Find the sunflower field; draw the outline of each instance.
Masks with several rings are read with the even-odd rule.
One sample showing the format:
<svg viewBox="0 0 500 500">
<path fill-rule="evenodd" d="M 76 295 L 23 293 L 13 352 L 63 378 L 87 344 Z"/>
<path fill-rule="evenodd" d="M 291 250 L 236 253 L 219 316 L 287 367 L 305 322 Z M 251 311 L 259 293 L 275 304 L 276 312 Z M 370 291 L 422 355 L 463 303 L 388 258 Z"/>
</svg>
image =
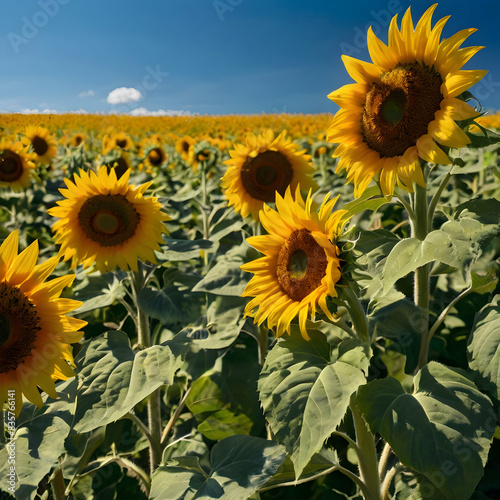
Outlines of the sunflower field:
<svg viewBox="0 0 500 500">
<path fill-rule="evenodd" d="M 440 39 L 447 17 L 432 24 L 433 5 L 413 27 L 410 11 L 390 24 L 387 45 L 368 30 L 369 63 L 343 55 L 345 68 L 354 81 L 327 96 L 341 107 L 336 115 L 292 115 L 141 117 L 105 115 L 2 115 L 0 133 L 0 390 L 4 427 L 0 440 L 0 497 L 23 499 L 288 500 L 292 499 L 415 500 L 500 499 L 500 134 L 500 114 L 488 115 L 473 95 L 473 86 L 487 71 L 460 69 L 481 47 L 460 47 L 474 30 L 464 29 L 448 39 Z"/>
</svg>

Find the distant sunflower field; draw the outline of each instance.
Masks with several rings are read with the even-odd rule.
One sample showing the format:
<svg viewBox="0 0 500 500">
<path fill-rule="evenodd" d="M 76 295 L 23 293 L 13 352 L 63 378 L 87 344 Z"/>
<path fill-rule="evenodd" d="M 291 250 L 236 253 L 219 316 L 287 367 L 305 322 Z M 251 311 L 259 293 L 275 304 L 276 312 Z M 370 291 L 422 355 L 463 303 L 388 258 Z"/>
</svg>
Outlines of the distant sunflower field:
<svg viewBox="0 0 500 500">
<path fill-rule="evenodd" d="M 500 115 L 486 115 L 468 90 L 486 72 L 460 69 L 481 47 L 459 48 L 472 30 L 439 40 L 446 17 L 431 26 L 432 6 L 413 27 L 409 8 L 399 28 L 394 18 L 387 46 L 369 30 L 370 63 L 343 56 L 345 67 L 354 81 L 329 95 L 341 108 L 336 115 L 294 115 L 139 117 L 104 115 L 2 115 L 0 134 L 0 396 L 5 426 L 0 438 L 0 493 L 2 498 L 39 499 L 281 500 L 288 499 L 442 500 L 493 499 L 500 497 L 500 224 Z"/>
</svg>

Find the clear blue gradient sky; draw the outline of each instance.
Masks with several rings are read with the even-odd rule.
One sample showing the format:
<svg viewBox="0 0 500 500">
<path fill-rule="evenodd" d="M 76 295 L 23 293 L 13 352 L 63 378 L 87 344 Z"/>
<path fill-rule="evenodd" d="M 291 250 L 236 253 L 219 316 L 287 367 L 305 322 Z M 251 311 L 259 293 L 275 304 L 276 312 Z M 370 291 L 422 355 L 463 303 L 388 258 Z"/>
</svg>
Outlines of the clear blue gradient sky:
<svg viewBox="0 0 500 500">
<path fill-rule="evenodd" d="M 365 42 L 366 30 L 370 24 L 382 40 L 386 43 L 389 18 L 398 11 L 399 19 L 411 3 L 414 22 L 432 2 L 395 0 L 352 0 L 348 2 L 328 0 L 107 0 L 10 0 L 4 3 L 0 20 L 0 53 L 2 72 L 0 80 L 0 112 L 39 110 L 140 113 L 145 111 L 172 110 L 205 114 L 280 112 L 301 113 L 337 112 L 337 106 L 326 98 L 327 94 L 345 84 L 352 82 L 341 61 L 342 52 L 369 61 Z M 491 72 L 474 88 L 483 106 L 495 110 L 500 108 L 500 39 L 499 34 L 500 4 L 499 0 L 478 0 L 474 1 L 442 0 L 438 6 L 433 21 L 452 14 L 442 34 L 447 37 L 462 29 L 474 27 L 479 29 L 463 44 L 487 46 L 466 65 L 466 69 L 487 69 Z M 107 99 L 110 92 L 119 87 L 133 88 L 140 91 L 142 98 L 134 102 L 110 104 Z"/>
</svg>

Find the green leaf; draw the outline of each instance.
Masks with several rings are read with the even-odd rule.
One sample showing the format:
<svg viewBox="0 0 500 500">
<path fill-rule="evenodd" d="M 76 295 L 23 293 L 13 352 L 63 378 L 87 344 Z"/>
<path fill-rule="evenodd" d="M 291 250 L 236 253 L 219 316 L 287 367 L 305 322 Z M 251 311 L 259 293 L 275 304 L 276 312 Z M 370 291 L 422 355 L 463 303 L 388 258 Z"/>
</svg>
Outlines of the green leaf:
<svg viewBox="0 0 500 500">
<path fill-rule="evenodd" d="M 213 242 L 209 240 L 189 240 L 175 239 L 164 237 L 165 245 L 167 249 L 162 252 L 162 260 L 173 262 L 174 261 L 185 261 L 200 258 L 202 250 L 206 251 L 213 246 Z"/>
<path fill-rule="evenodd" d="M 495 290 L 498 283 L 498 277 L 497 277 L 494 269 L 490 269 L 487 274 L 483 276 L 479 275 L 472 271 L 471 274 L 471 290 L 476 293 L 480 294 L 484 294 L 491 293 Z"/>
<path fill-rule="evenodd" d="M 483 224 L 477 220 L 468 218 L 463 218 L 459 220 L 446 222 L 440 229 L 429 233 L 423 242 L 415 238 L 410 238 L 400 241 L 391 251 L 387 258 L 384 269 L 384 292 L 388 291 L 396 281 L 422 266 L 435 260 L 459 269 L 465 269 L 481 255 L 482 249 L 500 230 L 500 226 L 496 224 Z"/>
<path fill-rule="evenodd" d="M 250 436 L 232 436 L 221 441 L 212 448 L 211 455 L 211 470 L 208 474 L 201 468 L 197 457 L 180 457 L 164 465 L 160 465 L 153 475 L 150 499 L 189 500 L 206 500 L 210 499 L 227 500 L 247 500 L 274 475 L 286 456 L 284 448 L 278 444 L 261 438 Z"/>
<path fill-rule="evenodd" d="M 474 325 L 467 345 L 469 366 L 474 373 L 476 382 L 481 389 L 485 390 L 499 405 L 500 401 L 500 295 L 496 295 L 491 302 L 482 308 L 476 316 Z"/>
<path fill-rule="evenodd" d="M 256 257 L 256 251 L 245 242 L 241 246 L 232 248 L 225 254 L 221 256 L 213 268 L 209 270 L 207 274 L 192 290 L 196 292 L 206 292 L 218 295 L 227 296 L 241 296 L 247 283 L 251 279 L 251 274 L 241 270 L 240 266 Z"/>
<path fill-rule="evenodd" d="M 230 436 L 240 434 L 249 434 L 253 425 L 252 420 L 246 415 L 232 408 L 230 404 L 226 401 L 218 384 L 207 375 L 198 379 L 192 384 L 190 392 L 186 401 L 186 405 L 196 418 L 199 423 L 198 430 L 209 439 L 219 441 Z"/>
<path fill-rule="evenodd" d="M 481 149 L 492 144 L 500 143 L 500 135 L 493 131 L 485 128 L 478 123 L 474 122 L 475 125 L 481 130 L 482 134 L 478 134 L 467 131 L 465 131 L 471 142 L 467 146 L 468 148 L 473 149 Z"/>
<path fill-rule="evenodd" d="M 291 454 L 296 473 L 296 478 L 300 476 L 306 465 L 340 423 L 345 414 L 350 397 L 366 379 L 360 369 L 340 359 L 330 364 L 330 347 L 322 333 L 310 331 L 311 340 L 307 341 L 292 330 L 292 335 L 278 341 L 268 354 L 259 381 L 260 400 L 271 429 L 278 442 L 284 445 Z"/>
<path fill-rule="evenodd" d="M 0 449 L 0 472 L 2 479 L 1 488 L 7 491 L 10 486 L 7 482 L 10 468 L 9 458 L 15 458 L 16 479 L 15 490 L 16 498 L 29 499 L 35 498 L 38 485 L 45 475 L 49 473 L 53 467 L 57 466 L 59 457 L 65 453 L 65 441 L 70 431 L 70 425 L 72 417 L 72 410 L 76 389 L 76 380 L 72 379 L 57 386 L 58 400 L 46 399 L 46 403 L 42 409 L 37 409 L 34 405 L 25 402 L 20 417 L 16 423 L 17 427 L 15 437 L 15 441 L 9 442 Z M 13 454 L 8 454 L 11 449 Z"/>
<path fill-rule="evenodd" d="M 159 387 L 172 384 L 175 373 L 183 362 L 180 356 L 174 356 L 169 347 L 157 345 L 135 353 L 131 348 L 128 337 L 121 331 L 112 331 L 99 336 L 86 344 L 75 360 L 79 385 L 76 400 L 74 428 L 77 432 L 87 432 L 119 419 Z"/>
<path fill-rule="evenodd" d="M 463 203 L 456 207 L 454 214 L 456 216 L 472 218 L 478 220 L 484 224 L 498 224 L 500 219 L 500 201 L 494 198 L 487 199 L 479 198 L 475 198 Z"/>
<path fill-rule="evenodd" d="M 357 402 L 373 433 L 380 433 L 391 446 L 403 465 L 407 466 L 424 475 L 449 500 L 468 500 L 483 474 L 483 468 L 486 463 L 489 449 L 495 428 L 496 419 L 489 399 L 481 393 L 463 371 L 431 362 L 414 377 L 414 394 L 408 394 L 397 380 L 390 378 L 373 381 L 359 389 Z"/>
<path fill-rule="evenodd" d="M 359 213 L 364 210 L 370 210 L 375 211 L 381 206 L 390 201 L 390 199 L 384 197 L 380 197 L 381 194 L 379 186 L 374 186 L 369 188 L 358 198 L 346 204 L 341 208 L 347 210 L 349 218 Z"/>
<path fill-rule="evenodd" d="M 84 303 L 74 313 L 79 314 L 93 310 L 106 307 L 111 305 L 117 300 L 121 298 L 125 295 L 125 288 L 122 283 L 123 279 L 126 275 L 121 276 L 117 273 L 108 273 L 98 276 L 85 276 L 81 283 L 75 288 L 75 293 L 73 298 Z"/>
</svg>

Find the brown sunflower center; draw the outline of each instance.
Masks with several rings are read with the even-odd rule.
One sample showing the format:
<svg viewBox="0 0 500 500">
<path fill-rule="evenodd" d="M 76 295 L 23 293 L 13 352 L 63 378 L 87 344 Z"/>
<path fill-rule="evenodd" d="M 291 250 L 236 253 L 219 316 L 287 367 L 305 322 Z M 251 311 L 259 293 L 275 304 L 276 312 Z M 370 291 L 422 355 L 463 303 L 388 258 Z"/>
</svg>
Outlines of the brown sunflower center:
<svg viewBox="0 0 500 500">
<path fill-rule="evenodd" d="M 163 158 L 162 151 L 158 148 L 154 148 L 149 152 L 148 157 L 150 163 L 154 166 L 158 166 L 163 162 Z"/>
<path fill-rule="evenodd" d="M 83 140 L 82 136 L 76 136 L 74 139 L 75 145 L 78 146 L 83 142 Z"/>
<path fill-rule="evenodd" d="M 23 172 L 23 165 L 22 158 L 16 153 L 6 148 L 0 156 L 0 181 L 8 182 L 12 182 L 20 178 Z"/>
<path fill-rule="evenodd" d="M 183 141 L 181 147 L 182 150 L 187 153 L 189 150 L 190 146 L 189 142 L 185 141 Z"/>
<path fill-rule="evenodd" d="M 114 168 L 117 179 L 119 179 L 130 167 L 126 160 L 121 156 L 116 160 L 114 161 L 113 166 L 114 167 L 108 167 L 108 173 L 111 172 L 111 168 Z"/>
<path fill-rule="evenodd" d="M 241 169 L 241 180 L 246 191 L 254 198 L 266 202 L 274 202 L 276 192 L 283 196 L 293 177 L 293 170 L 290 161 L 281 153 L 277 151 L 266 151 L 258 154 L 255 158 L 247 158 Z"/>
<path fill-rule="evenodd" d="M 327 258 L 324 249 L 319 245 L 311 234 L 309 230 L 306 229 L 294 230 L 285 242 L 278 255 L 277 266 L 277 279 L 286 294 L 294 301 L 300 301 L 306 297 L 320 286 L 322 280 L 326 273 L 327 265 Z"/>
<path fill-rule="evenodd" d="M 125 197 L 119 194 L 97 195 L 85 201 L 82 206 L 78 215 L 80 224 L 82 229 L 89 238 L 104 247 L 119 245 L 124 243 L 134 236 L 137 227 L 140 221 L 140 217 L 132 203 L 128 201 Z"/>
<path fill-rule="evenodd" d="M 401 156 L 410 147 L 415 146 L 417 139 L 428 133 L 428 125 L 434 118 L 435 113 L 439 110 L 443 96 L 440 89 L 443 82 L 441 75 L 430 68 L 417 63 L 399 66 L 383 75 L 380 80 L 374 83 L 367 94 L 363 112 L 361 128 L 364 139 L 370 148 L 378 152 L 381 157 L 388 157 Z"/>
<path fill-rule="evenodd" d="M 127 144 L 127 140 L 125 139 L 118 139 L 115 141 L 117 146 L 123 149 L 124 148 L 125 148 Z"/>
<path fill-rule="evenodd" d="M 49 147 L 47 141 L 43 138 L 39 136 L 36 136 L 31 140 L 34 152 L 39 156 L 40 156 L 44 155 L 47 151 Z"/>
<path fill-rule="evenodd" d="M 33 350 L 37 338 L 37 334 L 40 329 L 40 320 L 36 308 L 29 300 L 19 288 L 12 286 L 3 281 L 0 285 L 0 373 L 7 373 L 16 369 Z"/>
</svg>

